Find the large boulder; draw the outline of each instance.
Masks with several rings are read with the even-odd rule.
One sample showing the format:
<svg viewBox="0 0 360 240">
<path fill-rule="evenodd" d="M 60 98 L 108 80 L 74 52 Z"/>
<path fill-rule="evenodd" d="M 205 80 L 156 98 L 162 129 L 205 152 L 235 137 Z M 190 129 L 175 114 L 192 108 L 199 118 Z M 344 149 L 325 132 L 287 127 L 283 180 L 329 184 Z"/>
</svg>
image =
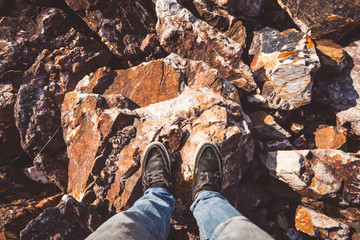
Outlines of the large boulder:
<svg viewBox="0 0 360 240">
<path fill-rule="evenodd" d="M 112 72 L 108 69 L 99 69 L 95 74 L 80 81 L 75 91 L 66 94 L 62 107 L 62 124 L 69 157 L 69 170 L 68 193 L 81 202 L 94 201 L 96 195 L 98 203 L 107 198 L 113 207 L 118 210 L 124 207 L 139 196 L 141 154 L 149 143 L 156 140 L 161 141 L 167 146 L 171 157 L 179 171 L 176 178 L 178 183 L 175 197 L 180 199 L 185 204 L 191 204 L 190 190 L 193 168 L 193 155 L 197 145 L 202 141 L 209 140 L 216 142 L 219 146 L 222 154 L 226 171 L 223 182 L 223 189 L 233 186 L 246 171 L 252 159 L 253 145 L 250 136 L 249 126 L 250 120 L 242 111 L 241 105 L 233 100 L 228 91 L 230 84 L 215 71 L 204 73 L 198 69 L 211 69 L 204 63 L 182 59 L 173 55 L 170 59 L 158 60 L 127 70 L 119 70 Z M 150 92 L 154 94 L 142 98 L 130 93 L 138 91 L 136 82 L 131 89 L 121 87 L 121 81 L 125 81 L 127 76 L 139 76 L 138 81 L 144 83 L 140 92 Z M 187 85 L 179 88 L 183 74 L 188 77 Z M 166 98 L 161 97 L 165 92 L 174 93 Z M 135 103 L 123 96 L 134 98 Z M 142 76 L 141 72 L 147 72 L 148 76 Z M 212 87 L 206 76 L 210 76 Z M 187 71 L 188 67 L 195 71 Z M 175 59 L 179 60 L 175 66 Z M 145 83 L 152 81 L 152 85 Z M 173 64 L 176 68 L 166 62 Z"/>
<path fill-rule="evenodd" d="M 293 29 L 290 29 L 282 32 L 266 27 L 256 32 L 249 52 L 253 57 L 251 68 L 255 73 L 255 78 L 258 83 L 262 85 L 261 94 L 257 94 L 248 98 L 252 102 L 257 103 L 269 108 L 285 110 L 291 110 L 310 103 L 313 83 L 311 74 L 319 68 L 320 64 L 313 41 L 306 35 Z"/>
<path fill-rule="evenodd" d="M 314 1 L 310 2 L 305 0 L 300 1 L 296 0 L 278 0 L 279 5 L 288 12 L 290 16 L 302 31 L 311 37 L 317 39 L 325 36 L 334 40 L 338 40 L 360 23 L 360 14 L 359 16 L 360 6 L 358 0 L 349 0 L 345 1 L 341 0 L 328 0 Z"/>
<path fill-rule="evenodd" d="M 165 58 L 148 62 L 126 70 L 112 70 L 106 67 L 98 69 L 95 73 L 85 77 L 77 85 L 76 90 L 91 93 L 95 93 L 105 95 L 109 95 L 121 92 L 121 95 L 130 99 L 133 103 L 133 109 L 137 106 L 144 107 L 157 102 L 168 100 L 177 96 L 183 91 L 186 85 L 190 86 L 193 89 L 204 87 L 210 88 L 220 93 L 226 98 L 234 101 L 240 103 L 238 92 L 235 87 L 231 84 L 215 69 L 210 67 L 202 61 L 196 61 L 188 59 L 184 59 L 173 53 Z"/>
<path fill-rule="evenodd" d="M 156 102 L 163 101 L 176 97 L 181 92 L 184 87 L 184 78 L 180 71 L 178 71 L 168 64 L 163 60 L 155 60 L 129 69 L 113 71 L 108 68 L 103 68 L 99 69 L 89 77 L 87 76 L 79 82 L 77 90 L 106 95 L 117 93 L 121 93 L 121 95 L 130 99 L 138 106 L 143 107 Z"/>
<path fill-rule="evenodd" d="M 241 89 L 247 92 L 254 90 L 256 85 L 253 79 L 252 74 L 248 66 L 241 61 L 241 57 L 243 50 L 243 43 L 236 42 L 205 22 L 197 18 L 188 10 L 182 6 L 175 0 L 168 1 L 166 0 L 158 0 L 156 3 L 156 12 L 158 17 L 158 21 L 156 27 L 156 31 L 159 37 L 160 43 L 166 51 L 176 53 L 182 57 L 203 61 L 213 68 L 216 68 L 222 76 Z"/>
<path fill-rule="evenodd" d="M 345 51 L 348 55 L 348 60 L 349 64 L 343 72 L 333 75 L 326 72 L 321 72 L 317 78 L 315 88 L 316 94 L 316 99 L 322 102 L 329 104 L 335 110 L 337 119 L 337 124 L 341 126 L 349 124 L 354 134 L 360 136 L 360 122 L 359 118 L 360 114 L 360 61 L 359 53 L 360 49 L 360 41 L 357 41 L 344 48 Z"/>
<path fill-rule="evenodd" d="M 266 165 L 269 170 L 271 175 L 288 184 L 294 190 L 303 195 L 317 199 L 323 197 L 336 199 L 344 202 L 348 204 L 359 204 L 360 188 L 360 179 L 357 172 L 353 170 L 358 168 L 360 164 L 360 159 L 357 154 L 346 153 L 340 150 L 324 149 L 316 149 L 314 150 L 304 150 L 282 151 L 270 152 L 267 157 L 266 161 Z"/>
</svg>

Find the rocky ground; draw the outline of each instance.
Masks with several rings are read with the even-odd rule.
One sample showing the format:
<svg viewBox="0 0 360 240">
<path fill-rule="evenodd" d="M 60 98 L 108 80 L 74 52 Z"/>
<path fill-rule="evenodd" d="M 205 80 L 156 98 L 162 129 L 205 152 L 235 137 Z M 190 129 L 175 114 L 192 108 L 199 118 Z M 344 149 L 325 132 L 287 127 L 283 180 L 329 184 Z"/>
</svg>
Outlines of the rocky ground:
<svg viewBox="0 0 360 240">
<path fill-rule="evenodd" d="M 142 153 L 148 143 L 156 140 L 165 143 L 174 166 L 175 196 L 176 202 L 169 239 L 199 239 L 195 220 L 190 212 L 193 163 L 193 154 L 199 142 L 210 139 L 218 144 L 224 161 L 223 193 L 237 209 L 276 239 L 360 239 L 360 25 L 360 2 L 355 0 L 153 0 L 0 0 L 0 239 L 83 239 L 115 213 L 129 208 L 142 193 L 140 170 Z"/>
</svg>

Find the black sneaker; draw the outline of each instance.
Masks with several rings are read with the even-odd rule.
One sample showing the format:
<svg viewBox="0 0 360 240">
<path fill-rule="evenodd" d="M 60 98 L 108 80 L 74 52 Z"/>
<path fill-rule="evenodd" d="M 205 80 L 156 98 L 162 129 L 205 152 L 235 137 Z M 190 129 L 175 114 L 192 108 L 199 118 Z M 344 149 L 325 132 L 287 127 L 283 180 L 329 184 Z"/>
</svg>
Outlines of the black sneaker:
<svg viewBox="0 0 360 240">
<path fill-rule="evenodd" d="M 220 153 L 218 149 L 214 143 L 210 142 L 202 142 L 197 148 L 195 154 L 195 165 L 194 169 L 193 182 L 192 197 L 194 201 L 199 193 L 206 190 L 211 191 L 220 192 L 222 173 L 222 161 Z"/>
<path fill-rule="evenodd" d="M 171 180 L 170 172 L 171 174 L 170 160 L 169 156 L 165 147 L 162 143 L 158 142 L 151 142 L 147 147 L 144 153 L 142 163 L 142 182 L 144 189 L 144 193 L 148 189 L 158 187 L 164 188 L 168 191 L 170 191 L 170 185 L 171 187 L 170 178 Z"/>
</svg>

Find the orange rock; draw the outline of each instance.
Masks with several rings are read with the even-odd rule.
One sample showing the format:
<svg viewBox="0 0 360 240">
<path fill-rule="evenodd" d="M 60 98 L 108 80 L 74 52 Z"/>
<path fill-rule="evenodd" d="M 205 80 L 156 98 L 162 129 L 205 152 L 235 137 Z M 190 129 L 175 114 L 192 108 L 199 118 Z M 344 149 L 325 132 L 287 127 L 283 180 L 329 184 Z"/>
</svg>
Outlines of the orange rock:
<svg viewBox="0 0 360 240">
<path fill-rule="evenodd" d="M 64 131 L 64 138 L 68 145 L 67 151 L 70 160 L 68 168 L 68 187 L 67 192 L 79 200 L 81 200 L 88 182 L 91 177 L 91 172 L 96 161 L 96 157 L 102 148 L 103 141 L 111 131 L 114 124 L 118 124 L 118 127 L 123 127 L 129 124 L 133 121 L 133 117 L 115 109 L 107 109 L 106 100 L 98 94 L 84 94 L 77 92 L 71 92 L 66 94 L 62 107 L 62 124 Z M 121 119 L 120 121 L 116 119 Z"/>
<path fill-rule="evenodd" d="M 78 90 L 97 93 L 107 95 L 118 93 L 128 98 L 129 98 L 139 106 L 142 107 L 158 102 L 163 101 L 176 97 L 179 93 L 183 80 L 179 72 L 172 67 L 161 60 L 156 60 L 125 70 L 112 71 L 106 68 L 100 68 L 90 77 L 85 77 L 77 87 Z"/>
<path fill-rule="evenodd" d="M 305 233 L 311 236 L 324 239 L 349 239 L 350 233 L 350 227 L 343 223 L 335 220 L 325 215 L 306 207 L 300 206 L 296 209 L 295 222 L 296 229 Z"/>
<path fill-rule="evenodd" d="M 327 71 L 334 72 L 340 72 L 347 66 L 347 62 L 344 50 L 341 46 L 328 39 L 323 39 L 316 41 L 316 48 L 320 53 L 319 57 L 321 61 L 321 65 L 326 68 Z"/>
<path fill-rule="evenodd" d="M 314 234 L 313 223 L 311 217 L 305 210 L 301 209 L 301 206 L 297 209 L 296 214 L 296 219 L 295 221 L 296 229 L 301 231 L 311 236 L 315 235 Z"/>
<path fill-rule="evenodd" d="M 291 128 L 291 129 L 294 133 L 298 133 L 304 129 L 304 125 L 296 123 L 292 123 Z"/>
<path fill-rule="evenodd" d="M 106 98 L 98 94 L 73 91 L 66 95 L 63 107 L 63 124 L 65 140 L 68 146 L 68 152 L 70 161 L 68 191 L 72 196 L 81 201 L 93 188 L 96 196 L 109 200 L 110 206 L 118 210 L 125 208 L 141 195 L 141 175 L 140 166 L 141 154 L 149 143 L 155 140 L 164 141 L 176 162 L 182 162 L 176 181 L 184 188 L 180 195 L 174 194 L 186 205 L 191 204 L 191 186 L 193 166 L 193 155 L 197 146 L 201 141 L 210 140 L 219 144 L 220 150 L 224 158 L 224 167 L 226 171 L 223 180 L 223 187 L 226 188 L 236 183 L 252 158 L 253 147 L 249 134 L 248 122 L 239 104 L 224 98 L 219 94 L 208 88 L 190 89 L 186 88 L 178 97 L 134 110 L 120 110 L 115 107 L 107 109 Z M 140 119 L 133 122 L 133 115 Z"/>
<path fill-rule="evenodd" d="M 185 86 L 185 78 L 188 86 L 193 89 L 198 89 L 203 87 L 207 87 L 213 89 L 228 99 L 240 103 L 238 92 L 234 86 L 230 83 L 215 69 L 210 67 L 202 61 L 196 61 L 188 59 L 184 59 L 175 54 L 171 54 L 165 58 L 153 61 L 125 70 L 119 70 L 113 71 L 107 67 L 99 68 L 94 74 L 85 77 L 76 85 L 76 90 L 91 93 L 103 94 L 111 106 L 118 105 L 116 100 L 115 95 L 120 98 L 130 98 L 137 106 L 144 107 L 150 104 L 168 100 L 177 96 L 182 92 Z M 122 99 L 121 104 L 130 102 Z M 137 108 L 134 106 L 128 106 L 131 108 Z"/>
<path fill-rule="evenodd" d="M 320 125 L 317 129 L 315 133 L 315 143 L 317 148 L 322 149 L 338 149 L 343 146 L 346 142 L 346 135 L 347 135 L 345 130 L 337 129 L 338 128 L 332 126 Z"/>
</svg>

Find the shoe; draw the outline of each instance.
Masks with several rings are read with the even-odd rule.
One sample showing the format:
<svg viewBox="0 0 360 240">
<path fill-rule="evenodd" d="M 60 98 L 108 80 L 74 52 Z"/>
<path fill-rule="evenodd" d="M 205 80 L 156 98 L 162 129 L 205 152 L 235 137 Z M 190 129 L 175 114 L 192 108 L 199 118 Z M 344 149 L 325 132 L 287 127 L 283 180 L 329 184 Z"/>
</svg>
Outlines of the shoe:
<svg viewBox="0 0 360 240">
<path fill-rule="evenodd" d="M 206 190 L 211 191 L 219 192 L 220 191 L 222 175 L 222 161 L 220 153 L 218 149 L 214 143 L 205 141 L 201 143 L 197 148 L 195 154 L 195 164 L 193 178 L 192 199 L 194 201 L 199 193 Z"/>
<path fill-rule="evenodd" d="M 144 193 L 148 189 L 158 187 L 164 188 L 168 191 L 170 191 L 171 185 L 170 178 L 171 180 L 171 172 L 170 159 L 167 151 L 165 147 L 162 143 L 158 142 L 153 142 L 148 145 L 143 156 L 142 163 L 142 182 L 144 189 Z"/>
</svg>

